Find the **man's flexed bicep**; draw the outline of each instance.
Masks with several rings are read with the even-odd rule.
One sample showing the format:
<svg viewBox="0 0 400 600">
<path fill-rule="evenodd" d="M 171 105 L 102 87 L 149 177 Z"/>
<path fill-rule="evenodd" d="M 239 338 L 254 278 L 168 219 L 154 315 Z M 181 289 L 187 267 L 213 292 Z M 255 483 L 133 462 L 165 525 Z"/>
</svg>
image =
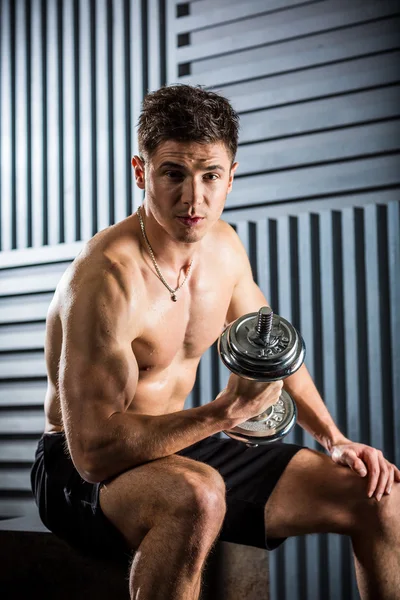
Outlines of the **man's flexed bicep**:
<svg viewBox="0 0 400 600">
<path fill-rule="evenodd" d="M 63 333 L 63 337 L 59 368 L 59 390 L 63 422 L 71 455 L 78 470 L 84 476 L 90 473 L 94 454 L 107 441 L 107 421 L 116 412 L 124 412 L 134 396 L 138 380 L 138 366 L 130 344 L 135 335 L 135 320 L 128 286 L 114 266 L 113 271 L 108 270 L 102 271 L 95 275 L 81 276 L 72 281 L 66 294 L 61 316 Z"/>
</svg>

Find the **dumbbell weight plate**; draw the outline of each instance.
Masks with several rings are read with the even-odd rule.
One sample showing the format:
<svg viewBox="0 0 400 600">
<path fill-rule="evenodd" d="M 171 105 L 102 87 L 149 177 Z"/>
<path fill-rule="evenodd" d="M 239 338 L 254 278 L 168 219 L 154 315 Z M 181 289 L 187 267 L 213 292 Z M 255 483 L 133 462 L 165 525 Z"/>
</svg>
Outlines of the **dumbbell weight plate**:
<svg viewBox="0 0 400 600">
<path fill-rule="evenodd" d="M 274 315 L 270 344 L 266 347 L 259 346 L 249 339 L 249 334 L 254 327 L 256 319 L 256 313 L 252 313 L 242 317 L 227 327 L 220 337 L 218 343 L 218 348 L 221 359 L 227 368 L 241 377 L 263 381 L 270 381 L 282 379 L 294 373 L 304 361 L 305 351 L 304 341 L 296 330 L 291 324 L 281 317 Z"/>
<path fill-rule="evenodd" d="M 228 431 L 224 431 L 225 434 L 232 438 L 254 446 L 278 441 L 289 433 L 295 424 L 297 415 L 296 405 L 288 393 L 283 389 L 280 397 L 277 402 L 256 418 L 248 420 Z"/>
</svg>

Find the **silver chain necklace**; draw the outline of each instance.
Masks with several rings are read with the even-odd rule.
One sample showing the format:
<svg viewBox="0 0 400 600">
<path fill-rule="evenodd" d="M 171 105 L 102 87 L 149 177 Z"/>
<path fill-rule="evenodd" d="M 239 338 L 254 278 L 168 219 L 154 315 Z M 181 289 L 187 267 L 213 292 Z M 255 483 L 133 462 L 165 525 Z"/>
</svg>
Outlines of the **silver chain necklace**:
<svg viewBox="0 0 400 600">
<path fill-rule="evenodd" d="M 170 293 L 172 301 L 176 302 L 177 298 L 176 294 L 182 287 L 186 281 L 190 273 L 193 261 L 193 258 L 190 263 L 185 276 L 181 284 L 174 289 L 169 286 L 162 274 L 159 268 L 155 258 L 154 253 L 146 234 L 143 219 L 142 219 L 140 207 L 137 210 L 138 217 L 143 238 L 145 242 L 147 247 L 154 266 L 158 276 L 161 281 Z"/>
</svg>

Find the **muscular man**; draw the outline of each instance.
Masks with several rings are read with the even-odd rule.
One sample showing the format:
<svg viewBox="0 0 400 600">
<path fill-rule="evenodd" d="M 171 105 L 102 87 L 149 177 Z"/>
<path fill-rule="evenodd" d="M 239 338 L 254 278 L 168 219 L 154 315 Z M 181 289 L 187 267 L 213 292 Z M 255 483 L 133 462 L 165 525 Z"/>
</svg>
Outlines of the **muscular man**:
<svg viewBox="0 0 400 600">
<path fill-rule="evenodd" d="M 399 470 L 385 459 L 381 451 L 347 439 L 335 426 L 304 365 L 283 384 L 297 402 L 300 423 L 330 454 L 279 442 L 253 449 L 233 439 L 219 439 L 218 433 L 259 414 L 278 399 L 282 383 L 251 383 L 231 374 L 226 388 L 208 405 L 184 410 L 184 402 L 194 383 L 201 355 L 217 340 L 225 324 L 266 304 L 266 299 L 253 280 L 248 258 L 234 230 L 220 219 L 237 167 L 238 116 L 224 97 L 190 86 L 168 86 L 146 96 L 139 122 L 139 155 L 131 159 L 137 184 L 146 194 L 140 211 L 93 236 L 63 276 L 48 311 L 46 336 L 48 387 L 45 403 L 46 425 L 32 470 L 32 485 L 42 520 L 49 529 L 83 551 L 130 557 L 130 597 L 142 600 L 190 600 L 199 598 L 202 569 L 216 538 L 273 549 L 290 536 L 319 532 L 334 532 L 351 537 L 361 598 L 395 600 L 400 590 Z"/>
</svg>

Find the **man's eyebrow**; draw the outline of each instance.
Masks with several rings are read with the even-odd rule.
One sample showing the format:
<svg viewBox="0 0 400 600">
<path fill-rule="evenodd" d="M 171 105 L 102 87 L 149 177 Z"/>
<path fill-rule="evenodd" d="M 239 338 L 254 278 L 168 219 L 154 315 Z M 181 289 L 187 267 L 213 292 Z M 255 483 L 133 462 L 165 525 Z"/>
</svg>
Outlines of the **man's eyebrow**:
<svg viewBox="0 0 400 600">
<path fill-rule="evenodd" d="M 169 161 L 166 161 L 162 163 L 159 168 L 167 167 L 184 169 L 185 168 L 184 165 L 183 165 Z"/>
<path fill-rule="evenodd" d="M 165 161 L 160 165 L 159 169 L 166 167 L 183 169 L 184 170 L 186 169 L 184 165 L 177 163 L 176 163 L 169 161 Z M 217 165 L 211 165 L 204 168 L 203 171 L 206 172 L 218 170 L 225 172 L 225 168 L 221 165 L 215 164 Z"/>
<path fill-rule="evenodd" d="M 225 168 L 221 165 L 215 164 L 217 165 L 211 165 L 205 168 L 204 170 L 207 171 L 211 171 L 220 170 L 224 172 L 225 170 Z"/>
</svg>

